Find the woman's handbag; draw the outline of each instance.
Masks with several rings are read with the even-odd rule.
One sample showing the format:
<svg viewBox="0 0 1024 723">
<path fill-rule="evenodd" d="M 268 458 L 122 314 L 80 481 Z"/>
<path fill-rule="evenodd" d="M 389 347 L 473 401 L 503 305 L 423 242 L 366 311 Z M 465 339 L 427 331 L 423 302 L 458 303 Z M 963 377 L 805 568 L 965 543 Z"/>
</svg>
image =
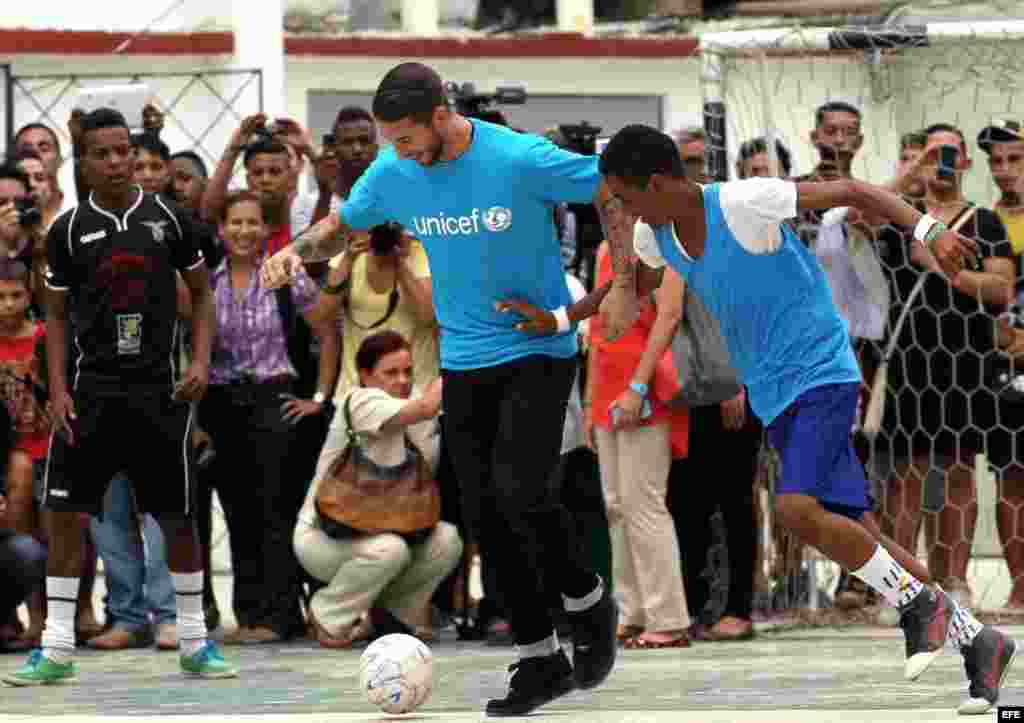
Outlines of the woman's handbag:
<svg viewBox="0 0 1024 723">
<path fill-rule="evenodd" d="M 329 467 L 325 478 L 320 481 L 316 496 L 316 506 L 322 532 L 335 539 L 349 539 L 362 535 L 393 533 L 402 537 L 411 545 L 425 541 L 439 521 L 441 508 L 440 489 L 422 453 L 405 434 L 406 458 L 402 464 L 388 467 L 376 464 L 367 455 L 357 433 L 353 429 L 350 410 L 351 395 L 346 399 L 343 407 L 348 438 L 347 448 Z"/>
<path fill-rule="evenodd" d="M 715 404 L 735 397 L 742 388 L 722 336 L 719 322 L 687 284 L 684 296 L 682 320 L 671 343 L 671 348 L 676 370 L 679 376 L 680 389 L 671 402 L 671 406 L 682 406 L 690 408 Z"/>
</svg>

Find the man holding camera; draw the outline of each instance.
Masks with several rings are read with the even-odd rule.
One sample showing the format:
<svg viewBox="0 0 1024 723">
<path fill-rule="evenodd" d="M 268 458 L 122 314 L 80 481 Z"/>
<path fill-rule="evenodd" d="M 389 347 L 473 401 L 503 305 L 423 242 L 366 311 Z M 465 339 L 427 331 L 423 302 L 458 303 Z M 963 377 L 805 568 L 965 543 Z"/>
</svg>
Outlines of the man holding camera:
<svg viewBox="0 0 1024 723">
<path fill-rule="evenodd" d="M 337 299 L 337 308 L 329 313 L 339 313 L 339 323 L 343 338 L 341 371 L 335 394 L 335 404 L 339 404 L 346 392 L 359 383 L 355 355 L 363 339 L 378 331 L 395 330 L 411 343 L 415 365 L 414 382 L 417 388 L 423 388 L 438 376 L 437 325 L 433 310 L 430 271 L 426 254 L 420 242 L 403 233 L 398 223 L 376 226 L 369 234 L 358 233 L 346 251 L 332 258 L 324 290 L 328 300 Z M 331 133 L 324 137 L 325 155 L 332 157 L 335 171 L 334 197 L 329 211 L 336 213 L 355 185 L 378 156 L 377 128 L 371 115 L 362 108 L 351 106 L 340 109 Z"/>
<path fill-rule="evenodd" d="M 29 177 L 17 164 L 8 163 L 0 166 L 0 247 L 5 258 L 21 260 L 29 268 L 33 270 L 33 281 L 30 288 L 36 289 L 36 273 L 40 264 L 33 263 L 37 256 L 37 247 L 45 255 L 45 247 L 42 243 L 43 229 L 41 213 L 31 195 L 31 185 Z M 43 257 L 39 256 L 40 263 Z"/>
<path fill-rule="evenodd" d="M 232 180 L 236 163 L 241 155 L 246 171 L 246 187 L 261 197 L 268 224 L 276 230 L 269 243 L 267 251 L 272 253 L 287 245 L 293 235 L 303 230 L 310 222 L 316 200 L 301 195 L 297 190 L 298 178 L 303 166 L 302 156 L 314 156 L 305 131 L 293 121 L 279 120 L 271 123 L 265 114 L 259 113 L 245 118 L 233 134 L 216 168 L 203 193 L 200 208 L 200 216 L 209 223 L 217 222 Z"/>
<path fill-rule="evenodd" d="M 1010 303 L 1015 273 L 1005 229 L 994 212 L 971 204 L 963 195 L 962 180 L 972 165 L 960 129 L 941 122 L 925 129 L 926 142 L 919 168 L 925 194 L 916 207 L 977 242 L 979 265 L 962 273 L 959 283 L 953 287 L 928 256 L 923 256 L 904 232 L 887 225 L 879 233 L 880 262 L 892 284 L 891 321 L 903 310 L 922 273 L 929 272 L 912 307 L 889 368 L 890 412 L 883 422 L 883 433 L 875 442 L 875 462 L 892 473 L 886 484 L 886 498 L 918 499 L 923 510 L 929 550 L 929 569 L 936 580 L 964 607 L 972 607 L 972 596 L 966 580 L 978 509 L 973 469 L 975 453 L 987 452 L 989 462 L 1001 469 L 1011 462 L 1012 439 L 996 428 L 998 421 L 1007 429 L 1020 428 L 1006 416 L 1006 407 L 997 413 L 995 394 L 987 382 L 990 361 L 994 361 L 992 332 L 995 315 Z"/>
</svg>

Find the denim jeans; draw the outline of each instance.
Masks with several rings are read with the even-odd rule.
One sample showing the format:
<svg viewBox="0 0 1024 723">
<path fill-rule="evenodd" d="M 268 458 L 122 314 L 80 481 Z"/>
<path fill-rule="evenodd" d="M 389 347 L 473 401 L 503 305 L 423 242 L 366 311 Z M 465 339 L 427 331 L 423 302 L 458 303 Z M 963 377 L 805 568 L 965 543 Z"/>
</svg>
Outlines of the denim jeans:
<svg viewBox="0 0 1024 723">
<path fill-rule="evenodd" d="M 173 624 L 176 618 L 175 595 L 167 563 L 164 538 L 161 529 L 153 517 L 147 513 L 141 517 L 141 533 L 130 481 L 119 473 L 111 482 L 104 499 L 102 520 L 93 517 L 91 525 L 99 556 L 103 559 L 108 595 L 106 605 L 116 627 L 133 631 L 149 631 L 151 624 Z"/>
</svg>

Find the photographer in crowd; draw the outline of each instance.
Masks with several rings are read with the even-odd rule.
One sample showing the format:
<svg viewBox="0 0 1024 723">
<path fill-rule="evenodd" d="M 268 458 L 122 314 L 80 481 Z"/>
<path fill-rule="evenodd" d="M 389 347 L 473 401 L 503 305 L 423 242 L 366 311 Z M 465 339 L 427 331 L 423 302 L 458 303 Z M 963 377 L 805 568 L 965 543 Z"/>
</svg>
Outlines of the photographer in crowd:
<svg viewBox="0 0 1024 723">
<path fill-rule="evenodd" d="M 430 271 L 422 244 L 401 230 L 397 224 L 384 224 L 371 230 L 368 236 L 357 238 L 344 253 L 332 259 L 325 287 L 324 315 L 337 316 L 342 338 L 342 364 L 335 396 L 336 404 L 359 381 L 355 353 L 367 337 L 380 331 L 394 330 L 409 341 L 414 353 L 417 385 L 427 385 L 439 375 L 438 329 L 433 310 Z"/>
<path fill-rule="evenodd" d="M 32 315 L 39 319 L 41 312 L 38 293 L 42 286 L 42 276 L 45 266 L 45 232 L 42 213 L 32 192 L 32 181 L 23 166 L 36 169 L 41 164 L 37 156 L 17 155 L 0 166 L 0 257 L 6 260 L 14 260 L 22 262 L 31 274 L 29 285 L 34 294 Z"/>
<path fill-rule="evenodd" d="M 1015 271 L 1005 228 L 996 214 L 965 199 L 961 182 L 972 165 L 960 129 L 940 122 L 926 129 L 927 142 L 920 168 L 926 193 L 916 206 L 977 243 L 979 264 L 961 274 L 961 281 L 954 287 L 912 238 L 909 230 L 886 225 L 879 235 L 880 262 L 890 282 L 894 303 L 889 318 L 901 312 L 924 271 L 929 272 L 906 321 L 889 366 L 890 401 L 874 451 L 874 463 L 887 474 L 886 498 L 903 498 L 895 509 L 887 505 L 886 515 L 923 509 L 931 575 L 965 607 L 973 607 L 967 574 L 978 511 L 976 486 L 972 473 L 975 453 L 987 451 L 991 463 L 1004 467 L 1011 452 L 1006 436 L 991 434 L 999 420 L 997 404 L 986 378 L 986 358 L 993 357 L 995 316 L 1011 302 Z M 888 525 L 907 525 L 905 520 L 891 519 Z"/>
<path fill-rule="evenodd" d="M 41 123 L 29 123 L 19 129 L 14 137 L 14 148 L 17 153 L 35 154 L 42 162 L 50 187 L 50 191 L 45 206 L 40 206 L 44 219 L 44 228 L 48 228 L 59 213 L 73 205 L 78 197 L 74 194 L 65 194 L 60 187 L 58 176 L 63 160 L 60 139 L 53 129 Z"/>
</svg>

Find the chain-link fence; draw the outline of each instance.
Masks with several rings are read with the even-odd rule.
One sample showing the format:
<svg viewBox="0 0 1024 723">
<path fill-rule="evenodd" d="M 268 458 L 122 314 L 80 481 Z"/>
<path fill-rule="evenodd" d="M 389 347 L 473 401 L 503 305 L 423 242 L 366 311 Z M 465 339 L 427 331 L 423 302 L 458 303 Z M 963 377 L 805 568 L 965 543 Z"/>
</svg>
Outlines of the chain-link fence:
<svg viewBox="0 0 1024 723">
<path fill-rule="evenodd" d="M 1024 118 L 1022 42 L 1016 34 L 1002 38 L 964 28 L 929 34 L 927 29 L 838 29 L 826 34 L 819 29 L 723 34 L 724 46 L 705 42 L 704 79 L 708 172 L 720 181 L 753 172 L 760 155 L 777 174 L 822 181 L 848 176 L 897 189 L 915 206 L 953 225 L 978 244 L 981 259 L 958 286 L 951 285 L 912 241 L 910 230 L 852 211 L 804 214 L 794 222 L 830 274 L 838 305 L 850 324 L 869 386 L 891 339 L 884 417 L 864 450 L 883 529 L 928 562 L 932 574 L 970 606 L 1007 613 L 1024 608 L 1024 454 L 1016 443 L 1024 420 L 1024 384 L 1016 384 L 1024 351 L 1015 315 L 1006 316 L 1008 298 L 1022 287 L 1019 268 L 1024 244 L 1024 216 L 1018 180 L 1024 179 Z M 774 527 L 769 508 L 761 523 L 773 530 L 763 572 L 792 607 L 813 604 L 816 592 L 807 586 L 830 587 L 839 571 Z M 903 309 L 909 310 L 902 328 L 896 326 Z M 836 280 L 845 273 L 853 286 Z M 783 174 L 784 159 L 793 167 Z"/>
<path fill-rule="evenodd" d="M 187 72 L 159 73 L 17 75 L 10 72 L 9 66 L 0 66 L 0 80 L 4 81 L 3 108 L 6 125 L 5 140 L 12 138 L 16 130 L 29 123 L 41 123 L 55 130 L 64 152 L 65 166 L 61 171 L 62 180 L 67 177 L 69 188 L 72 177 L 70 166 L 70 138 L 67 125 L 78 93 L 82 88 L 114 86 L 134 83 L 148 86 L 151 101 L 164 113 L 165 124 L 160 136 L 174 152 L 192 149 L 212 168 L 218 160 L 232 133 L 244 117 L 261 111 L 263 106 L 262 74 L 260 70 L 244 69 L 217 69 Z M 141 124 L 141 119 L 128 118 L 129 124 Z"/>
</svg>

